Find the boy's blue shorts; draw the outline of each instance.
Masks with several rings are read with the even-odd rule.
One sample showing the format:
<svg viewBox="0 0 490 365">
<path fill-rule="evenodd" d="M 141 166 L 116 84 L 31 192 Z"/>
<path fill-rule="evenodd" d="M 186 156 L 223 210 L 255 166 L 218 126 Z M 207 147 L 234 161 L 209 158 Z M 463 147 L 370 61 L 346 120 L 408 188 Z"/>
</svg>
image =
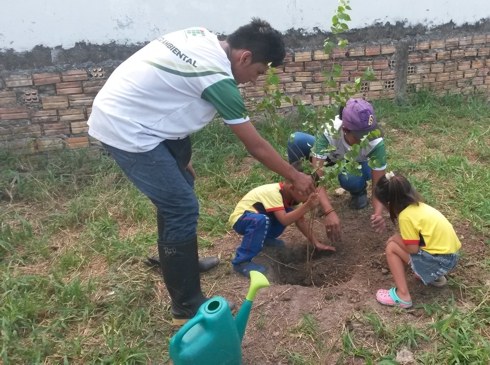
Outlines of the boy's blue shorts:
<svg viewBox="0 0 490 365">
<path fill-rule="evenodd" d="M 440 277 L 445 275 L 455 267 L 459 258 L 458 254 L 431 254 L 421 249 L 415 254 L 410 254 L 410 261 L 412 269 L 421 279 L 424 284 L 427 285 L 431 283 Z"/>
</svg>

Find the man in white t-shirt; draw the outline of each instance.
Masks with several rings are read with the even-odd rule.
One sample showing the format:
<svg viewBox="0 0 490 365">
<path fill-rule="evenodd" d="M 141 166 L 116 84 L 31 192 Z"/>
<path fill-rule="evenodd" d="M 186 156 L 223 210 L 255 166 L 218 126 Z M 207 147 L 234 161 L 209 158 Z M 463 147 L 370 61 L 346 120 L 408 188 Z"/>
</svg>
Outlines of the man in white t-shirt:
<svg viewBox="0 0 490 365">
<path fill-rule="evenodd" d="M 163 277 L 172 301 L 172 313 L 175 324 L 180 324 L 191 318 L 206 299 L 201 291 L 198 260 L 197 238 L 198 202 L 194 192 L 194 174 L 190 164 L 191 154 L 190 135 L 207 125 L 217 112 L 242 142 L 251 155 L 270 169 L 292 182 L 299 193 L 308 194 L 314 191 L 313 180 L 288 164 L 256 130 L 250 121 L 237 85 L 241 83 L 253 82 L 271 66 L 278 66 L 283 62 L 285 51 L 281 34 L 263 20 L 253 18 L 250 23 L 241 27 L 222 41 L 203 27 L 190 28 L 165 35 L 151 42 L 122 63 L 112 74 L 95 99 L 89 121 L 89 134 L 101 142 L 129 178 L 157 207 L 158 249 Z"/>
</svg>

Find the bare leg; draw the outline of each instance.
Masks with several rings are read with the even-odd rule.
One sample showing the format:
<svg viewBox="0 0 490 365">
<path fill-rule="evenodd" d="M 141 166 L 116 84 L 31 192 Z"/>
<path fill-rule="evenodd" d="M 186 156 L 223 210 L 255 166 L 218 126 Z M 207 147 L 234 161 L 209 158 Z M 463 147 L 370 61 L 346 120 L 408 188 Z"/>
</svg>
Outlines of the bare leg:
<svg viewBox="0 0 490 365">
<path fill-rule="evenodd" d="M 408 252 L 404 250 L 403 243 L 399 235 L 395 235 L 390 237 L 387 243 L 386 250 L 386 256 L 389 267 L 394 279 L 397 290 L 397 294 L 399 298 L 407 302 L 411 301 L 411 297 L 408 289 L 407 282 L 405 274 L 405 267 L 409 262 L 409 256 Z"/>
</svg>

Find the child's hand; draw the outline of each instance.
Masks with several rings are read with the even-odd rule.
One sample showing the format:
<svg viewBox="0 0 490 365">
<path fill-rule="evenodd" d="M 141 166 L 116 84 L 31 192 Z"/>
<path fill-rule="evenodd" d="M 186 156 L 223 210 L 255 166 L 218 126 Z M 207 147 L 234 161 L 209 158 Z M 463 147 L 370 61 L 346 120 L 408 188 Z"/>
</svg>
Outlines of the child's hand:
<svg viewBox="0 0 490 365">
<path fill-rule="evenodd" d="M 305 205 L 307 205 L 310 210 L 318 206 L 319 206 L 320 203 L 319 198 L 317 192 L 310 194 L 307 201 L 306 200 Z"/>
<path fill-rule="evenodd" d="M 312 241 L 316 249 L 320 251 L 328 251 L 335 252 L 336 250 L 337 249 L 333 246 L 327 245 L 322 243 L 315 238 Z"/>
<path fill-rule="evenodd" d="M 376 233 L 381 233 L 385 231 L 386 227 L 386 225 L 384 217 L 380 215 L 373 214 L 372 216 L 371 214 L 371 227 L 374 229 Z"/>
<path fill-rule="evenodd" d="M 341 241 L 341 237 L 340 220 L 337 215 L 335 211 L 333 211 L 326 215 L 324 222 L 327 236 L 330 240 L 332 242 L 337 242 Z"/>
</svg>

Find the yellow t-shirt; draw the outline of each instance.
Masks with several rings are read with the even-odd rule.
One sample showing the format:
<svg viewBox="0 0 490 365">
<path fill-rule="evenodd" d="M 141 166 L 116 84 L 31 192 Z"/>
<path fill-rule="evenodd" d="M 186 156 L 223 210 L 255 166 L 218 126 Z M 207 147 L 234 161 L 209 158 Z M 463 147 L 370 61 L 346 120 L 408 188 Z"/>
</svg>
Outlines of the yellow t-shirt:
<svg viewBox="0 0 490 365">
<path fill-rule="evenodd" d="M 229 223 L 232 227 L 245 211 L 260 213 L 271 213 L 280 210 L 285 210 L 289 204 L 283 200 L 281 190 L 284 183 L 271 183 L 273 184 L 268 184 L 257 187 L 248 192 L 238 203 L 229 218 Z"/>
<path fill-rule="evenodd" d="M 461 244 L 451 223 L 446 219 L 444 215 L 434 208 L 424 203 L 412 204 L 407 207 L 400 213 L 398 218 L 400 233 L 403 240 L 404 244 L 409 245 L 417 244 L 423 250 L 431 254 L 452 254 L 457 252 L 460 248 Z"/>
</svg>

